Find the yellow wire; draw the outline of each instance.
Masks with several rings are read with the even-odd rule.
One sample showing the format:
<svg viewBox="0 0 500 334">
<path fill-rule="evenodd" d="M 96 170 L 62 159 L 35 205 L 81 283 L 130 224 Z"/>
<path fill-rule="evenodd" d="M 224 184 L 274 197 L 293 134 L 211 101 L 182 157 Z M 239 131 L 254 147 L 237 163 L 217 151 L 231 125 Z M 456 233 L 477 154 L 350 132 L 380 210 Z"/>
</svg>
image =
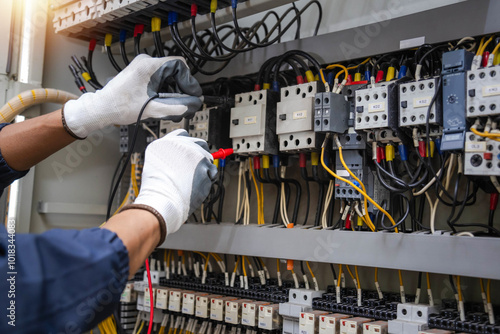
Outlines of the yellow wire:
<svg viewBox="0 0 500 334">
<path fill-rule="evenodd" d="M 478 47 L 476 55 L 479 56 L 481 51 L 482 51 L 482 49 L 484 42 L 486 38 L 486 36 L 483 36 Z"/>
<path fill-rule="evenodd" d="M 262 182 L 260 185 L 260 189 L 261 207 L 261 214 L 262 224 L 265 224 L 264 213 L 264 188 Z"/>
<path fill-rule="evenodd" d="M 160 330 L 158 334 L 164 334 L 165 330 L 165 327 L 160 327 Z"/>
<path fill-rule="evenodd" d="M 97 327 L 98 327 L 100 334 L 105 334 L 105 330 L 102 324 L 103 323 L 99 323 Z"/>
<path fill-rule="evenodd" d="M 315 276 L 310 266 L 309 261 L 306 261 L 306 264 L 309 271 L 312 277 L 315 278 Z"/>
<path fill-rule="evenodd" d="M 327 85 L 327 83 L 324 76 L 323 69 L 320 69 L 320 76 L 322 81 L 325 86 Z"/>
<path fill-rule="evenodd" d="M 261 206 L 260 193 L 259 188 L 257 184 L 253 169 L 253 163 L 251 158 L 250 161 L 250 170 L 252 178 L 256 191 L 257 200 L 258 206 L 258 224 L 261 224 L 262 219 L 261 216 Z"/>
<path fill-rule="evenodd" d="M 427 283 L 427 287 L 430 291 L 431 287 L 430 280 L 430 276 L 428 272 L 426 273 Z"/>
<path fill-rule="evenodd" d="M 242 256 L 242 267 L 243 273 L 245 277 L 247 276 L 246 269 L 245 260 L 245 256 Z"/>
<path fill-rule="evenodd" d="M 401 270 L 398 270 L 398 274 L 399 278 L 400 286 L 403 286 L 403 281 L 402 274 Z"/>
<path fill-rule="evenodd" d="M 206 256 L 202 253 L 197 251 L 193 251 L 193 253 L 199 254 L 199 255 L 203 257 L 201 258 L 204 258 L 207 263 L 207 256 Z"/>
<path fill-rule="evenodd" d="M 375 278 L 375 282 L 378 282 L 378 267 L 375 267 L 375 273 L 374 274 Z"/>
<path fill-rule="evenodd" d="M 456 282 L 457 286 L 458 296 L 459 301 L 463 301 L 463 298 L 461 289 L 461 285 L 460 280 L 461 282 L 461 278 L 460 276 L 456 276 Z"/>
<path fill-rule="evenodd" d="M 491 36 L 484 44 L 482 47 L 481 52 L 479 55 L 482 56 L 485 50 L 489 43 L 493 40 L 493 36 Z"/>
<path fill-rule="evenodd" d="M 339 272 L 338 277 L 337 286 L 340 287 L 342 278 L 342 266 L 340 263 L 339 268 Z"/>
<path fill-rule="evenodd" d="M 360 281 L 358 273 L 358 268 L 359 267 L 355 266 L 355 273 L 358 286 L 358 289 L 361 289 Z"/>
<path fill-rule="evenodd" d="M 487 303 L 491 303 L 491 298 L 490 289 L 491 279 L 488 279 L 487 284 Z"/>
<path fill-rule="evenodd" d="M 174 333 L 174 334 L 178 334 L 177 333 L 178 328 L 175 328 Z"/>
<path fill-rule="evenodd" d="M 350 269 L 350 268 L 347 264 L 346 266 L 347 270 L 352 280 L 355 281 L 355 278 L 351 270 Z"/>
<path fill-rule="evenodd" d="M 205 264 L 204 268 L 204 271 L 207 271 L 208 266 L 211 253 L 208 253 L 208 257 L 207 255 Z"/>
<path fill-rule="evenodd" d="M 91 334 L 93 334 L 93 330 L 91 328 L 90 333 Z"/>
<path fill-rule="evenodd" d="M 500 43 L 498 43 L 495 47 L 493 51 L 491 56 L 497 55 L 496 54 L 500 48 Z"/>
<path fill-rule="evenodd" d="M 480 284 L 481 292 L 484 293 L 485 292 L 484 288 L 483 279 L 482 278 L 478 279 L 480 280 Z"/>
<path fill-rule="evenodd" d="M 479 136 L 484 137 L 498 141 L 500 140 L 496 138 L 500 138 L 500 133 L 492 133 L 494 134 L 487 132 L 480 132 L 476 129 L 472 127 L 469 129 L 475 134 Z"/>
<path fill-rule="evenodd" d="M 139 193 L 139 191 L 137 183 L 136 166 L 136 165 L 132 163 L 131 166 L 131 173 L 132 185 L 134 193 L 134 196 L 137 197 Z"/>
<path fill-rule="evenodd" d="M 277 267 L 277 272 L 280 272 L 280 264 L 279 259 L 276 259 Z"/>
<path fill-rule="evenodd" d="M 237 258 L 237 260 L 235 264 L 235 266 L 233 272 L 234 273 L 236 273 L 237 269 L 239 264 L 240 258 Z"/>
<path fill-rule="evenodd" d="M 343 72 L 345 75 L 346 80 L 348 75 L 348 70 L 345 66 L 338 64 L 331 64 L 333 65 L 328 65 L 326 69 L 328 70 L 336 68 L 340 68 L 343 70 L 336 74 L 336 80 Z"/>
<path fill-rule="evenodd" d="M 352 182 L 344 178 L 339 176 L 326 166 L 324 162 L 324 154 L 325 148 L 323 147 L 321 151 L 321 163 L 324 169 L 328 171 L 331 175 L 340 180 L 349 184 L 350 185 L 367 199 L 380 211 L 385 215 L 386 215 L 393 225 L 395 227 L 396 223 L 390 214 L 379 205 L 361 189 L 353 184 Z M 399 232 L 397 227 L 396 226 L 395 231 L 397 233 Z"/>
<path fill-rule="evenodd" d="M 347 67 L 347 70 L 350 70 L 358 68 L 360 66 L 365 64 L 371 60 L 371 57 L 369 57 L 357 65 L 351 66 L 352 67 Z"/>
<path fill-rule="evenodd" d="M 349 169 L 344 160 L 343 156 L 342 147 L 338 146 L 339 155 L 341 162 L 344 167 L 348 172 L 361 186 L 364 192 L 366 193 L 366 189 L 364 185 L 358 177 Z M 376 229 L 368 214 L 367 209 L 367 199 L 368 198 L 364 197 L 364 207 L 366 211 L 365 214 L 365 222 L 369 228 L 373 231 L 377 230 Z"/>
</svg>

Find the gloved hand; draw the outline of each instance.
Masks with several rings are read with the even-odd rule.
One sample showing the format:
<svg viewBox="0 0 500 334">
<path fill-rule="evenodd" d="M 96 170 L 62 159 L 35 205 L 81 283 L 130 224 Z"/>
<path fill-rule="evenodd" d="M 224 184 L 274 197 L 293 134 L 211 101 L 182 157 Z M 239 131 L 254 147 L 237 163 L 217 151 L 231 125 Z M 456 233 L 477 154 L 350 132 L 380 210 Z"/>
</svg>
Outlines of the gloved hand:
<svg viewBox="0 0 500 334">
<path fill-rule="evenodd" d="M 151 143 L 146 150 L 140 192 L 134 203 L 122 209 L 139 208 L 145 209 L 156 215 L 162 225 L 162 218 L 166 229 L 162 228 L 161 244 L 164 240 L 166 233 L 171 234 L 177 231 L 180 227 L 195 210 L 199 208 L 210 192 L 211 185 L 217 174 L 217 168 L 213 163 L 213 159 L 206 142 L 200 139 L 189 137 L 187 131 L 179 129 L 172 132 L 162 138 Z"/>
<path fill-rule="evenodd" d="M 157 98 L 148 104 L 141 119 L 158 118 L 179 121 L 184 117 L 191 117 L 203 104 L 199 97 L 203 94 L 201 88 L 195 78 L 191 76 L 190 71 L 183 58 L 179 57 L 152 58 L 147 55 L 139 55 L 121 72 L 107 84 L 104 88 L 93 93 L 86 93 L 78 99 L 67 102 L 63 108 L 63 123 L 68 131 L 80 139 L 87 137 L 93 131 L 111 125 L 126 125 L 136 122 L 141 108 L 148 99 L 158 93 L 164 91 L 165 83 L 176 83 L 178 93 L 184 94 L 173 98 Z"/>
</svg>

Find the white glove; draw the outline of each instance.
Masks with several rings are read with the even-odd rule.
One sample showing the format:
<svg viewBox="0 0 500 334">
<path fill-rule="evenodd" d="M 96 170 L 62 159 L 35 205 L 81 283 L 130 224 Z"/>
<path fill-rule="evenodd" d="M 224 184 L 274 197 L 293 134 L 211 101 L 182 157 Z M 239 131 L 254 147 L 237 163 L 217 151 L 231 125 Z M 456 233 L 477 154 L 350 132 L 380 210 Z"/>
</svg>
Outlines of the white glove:
<svg viewBox="0 0 500 334">
<path fill-rule="evenodd" d="M 162 138 L 151 143 L 146 149 L 141 188 L 135 203 L 123 209 L 138 208 L 143 208 L 155 214 L 162 224 L 162 218 L 166 228 L 161 227 L 162 234 L 161 239 L 161 244 L 167 233 L 171 234 L 177 231 L 180 227 L 195 210 L 199 208 L 210 192 L 211 186 L 217 175 L 217 169 L 213 162 L 213 158 L 205 141 L 190 137 L 186 131 L 180 129 L 172 132 Z"/>
<path fill-rule="evenodd" d="M 191 76 L 190 71 L 183 58 L 178 57 L 153 58 L 143 54 L 137 57 L 121 72 L 107 84 L 104 88 L 93 93 L 86 93 L 77 100 L 73 100 L 66 103 L 63 109 L 63 123 L 70 134 L 82 139 L 86 137 L 95 130 L 111 125 L 128 125 L 136 122 L 141 109 L 149 98 L 161 92 L 165 92 L 169 85 L 175 84 L 176 92 L 175 97 L 155 99 L 148 104 L 141 119 L 158 118 L 172 120 L 178 122 L 184 117 L 190 118 L 202 105 L 200 98 L 202 91 L 198 82 Z"/>
</svg>

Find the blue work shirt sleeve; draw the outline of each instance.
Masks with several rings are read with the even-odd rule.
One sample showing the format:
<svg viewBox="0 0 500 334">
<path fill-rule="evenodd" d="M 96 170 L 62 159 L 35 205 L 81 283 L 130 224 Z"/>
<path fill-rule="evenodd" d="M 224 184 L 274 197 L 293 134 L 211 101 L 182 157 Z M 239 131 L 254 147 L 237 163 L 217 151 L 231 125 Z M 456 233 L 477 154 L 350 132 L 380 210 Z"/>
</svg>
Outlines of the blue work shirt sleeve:
<svg viewBox="0 0 500 334">
<path fill-rule="evenodd" d="M 105 229 L 94 228 L 80 231 L 74 230 L 51 230 L 40 235 L 26 234 L 15 235 L 15 258 L 14 267 L 10 267 L 9 258 L 9 237 L 3 225 L 0 229 L 0 269 L 2 278 L 0 282 L 0 333 L 83 333 L 111 315 L 119 300 L 128 278 L 129 270 L 129 261 L 127 249 L 115 233 Z M 8 323 L 15 318 L 15 328 Z M 8 309 L 14 301 L 14 312 Z M 12 291 L 16 296 L 10 296 L 8 291 Z"/>
<path fill-rule="evenodd" d="M 22 171 L 18 171 L 11 168 L 4 159 L 0 151 L 0 196 L 2 190 L 8 186 L 14 181 L 25 176 L 30 170 Z M 0 123 L 0 131 L 6 126 L 10 125 L 10 123 Z"/>
</svg>

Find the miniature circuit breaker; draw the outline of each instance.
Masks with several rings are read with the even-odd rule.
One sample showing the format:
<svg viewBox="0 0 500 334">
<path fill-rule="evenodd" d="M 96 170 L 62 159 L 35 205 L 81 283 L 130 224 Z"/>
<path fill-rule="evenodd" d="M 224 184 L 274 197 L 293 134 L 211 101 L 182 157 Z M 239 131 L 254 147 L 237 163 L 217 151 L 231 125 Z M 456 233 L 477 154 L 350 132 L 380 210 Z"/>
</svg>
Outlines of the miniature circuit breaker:
<svg viewBox="0 0 500 334">
<path fill-rule="evenodd" d="M 278 94 L 268 90 L 263 90 L 236 95 L 235 107 L 231 109 L 230 137 L 233 141 L 233 148 L 236 154 L 268 154 L 273 155 L 278 153 L 278 140 L 276 134 L 276 106 L 278 98 Z"/>
<path fill-rule="evenodd" d="M 315 99 L 318 89 L 318 82 L 307 83 L 288 87 L 281 88 L 281 101 L 277 105 L 276 132 L 279 138 L 279 147 L 281 152 L 287 152 L 301 150 L 315 149 L 320 147 L 323 137 L 314 131 L 314 111 Z"/>
<path fill-rule="evenodd" d="M 361 317 L 353 317 L 355 318 L 350 318 L 341 320 L 340 333 L 341 334 L 362 334 L 363 332 L 363 325 L 366 323 L 372 322 L 374 320 L 372 319 Z"/>
<path fill-rule="evenodd" d="M 500 66 L 484 68 L 474 70 L 467 71 L 467 104 L 466 108 L 467 112 L 467 117 L 472 117 L 495 116 L 500 115 Z"/>
<path fill-rule="evenodd" d="M 268 302 L 256 301 L 251 301 L 243 303 L 242 307 L 241 324 L 245 326 L 253 327 L 257 327 L 258 323 L 258 317 L 259 307 L 262 306 L 270 305 L 270 303 Z"/>
<path fill-rule="evenodd" d="M 329 312 L 321 311 L 311 311 L 309 312 L 301 312 L 299 320 L 299 329 L 301 334 L 314 334 L 318 332 L 320 316 L 325 315 Z"/>
<path fill-rule="evenodd" d="M 222 296 L 216 295 L 201 295 L 201 294 L 196 296 L 196 300 L 195 307 L 196 307 L 195 312 L 196 317 L 206 319 L 210 318 L 210 310 L 211 300 L 213 299 L 222 298 Z"/>
<path fill-rule="evenodd" d="M 380 83 L 371 88 L 361 89 L 356 91 L 355 109 L 356 113 L 355 120 L 355 130 L 370 130 L 384 128 L 397 129 L 399 121 L 398 116 L 399 111 L 398 104 L 398 97 L 399 91 L 397 83 Z"/>
<path fill-rule="evenodd" d="M 211 298 L 210 311 L 210 318 L 211 320 L 223 322 L 225 317 L 225 308 L 226 302 L 235 300 L 238 298 L 232 297 L 213 297 L 215 298 Z"/>
<path fill-rule="evenodd" d="M 230 108 L 226 107 L 214 107 L 204 109 L 195 113 L 194 117 L 188 121 L 188 132 L 191 137 L 199 138 L 207 141 L 210 150 L 214 151 L 220 148 L 232 147 L 232 141 L 229 137 L 230 112 Z"/>
<path fill-rule="evenodd" d="M 388 323 L 385 321 L 374 321 L 376 322 L 372 322 L 364 324 L 363 330 L 363 334 L 387 334 L 388 332 Z"/>
<path fill-rule="evenodd" d="M 266 330 L 276 330 L 281 328 L 282 319 L 279 314 L 279 304 L 272 304 L 270 305 L 263 305 L 259 306 L 259 315 L 258 328 Z"/>
<path fill-rule="evenodd" d="M 442 99 L 440 93 L 436 95 L 436 91 L 440 91 L 438 88 L 439 78 L 430 78 L 416 82 L 402 83 L 399 87 L 399 105 L 400 109 L 399 116 L 399 126 L 403 127 L 426 126 L 428 110 L 434 97 L 434 100 L 429 115 L 429 124 L 434 125 L 442 125 Z"/>
<path fill-rule="evenodd" d="M 464 175 L 491 176 L 496 176 L 500 175 L 500 142 L 490 139 L 478 136 L 471 132 L 467 132 L 466 137 L 464 163 Z"/>
<path fill-rule="evenodd" d="M 331 314 L 323 315 L 319 317 L 319 334 L 338 334 L 340 330 L 340 322 L 342 319 L 346 319 L 351 317 L 350 315 L 342 314 L 338 313 L 336 314 Z"/>
<path fill-rule="evenodd" d="M 315 103 L 314 131 L 322 133 L 330 132 L 339 133 L 344 133 L 348 128 L 348 123 L 350 112 L 350 104 L 344 95 L 329 92 L 327 93 L 320 93 L 316 94 Z"/>
</svg>

